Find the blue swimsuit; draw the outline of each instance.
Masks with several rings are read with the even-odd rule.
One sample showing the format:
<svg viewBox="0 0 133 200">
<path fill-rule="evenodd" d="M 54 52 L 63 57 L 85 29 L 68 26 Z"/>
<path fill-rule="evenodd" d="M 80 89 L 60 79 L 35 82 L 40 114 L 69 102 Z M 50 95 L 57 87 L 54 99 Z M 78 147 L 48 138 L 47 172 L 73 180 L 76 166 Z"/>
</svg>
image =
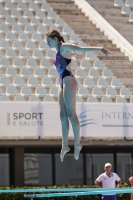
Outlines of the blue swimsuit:
<svg viewBox="0 0 133 200">
<path fill-rule="evenodd" d="M 73 78 L 72 72 L 68 71 L 66 68 L 69 64 L 71 61 L 71 59 L 68 59 L 64 57 L 60 54 L 60 48 L 56 54 L 55 53 L 54 60 L 54 64 L 56 67 L 57 71 L 59 75 L 59 82 L 62 89 L 63 89 L 63 78 L 67 76 L 72 76 Z"/>
</svg>

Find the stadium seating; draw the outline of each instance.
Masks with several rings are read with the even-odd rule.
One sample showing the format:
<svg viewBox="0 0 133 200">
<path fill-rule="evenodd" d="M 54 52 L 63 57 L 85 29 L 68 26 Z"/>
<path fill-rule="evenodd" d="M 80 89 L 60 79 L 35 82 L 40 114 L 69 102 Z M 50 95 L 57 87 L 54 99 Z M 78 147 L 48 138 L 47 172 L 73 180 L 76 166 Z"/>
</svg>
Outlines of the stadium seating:
<svg viewBox="0 0 133 200">
<path fill-rule="evenodd" d="M 49 48 L 46 41 L 45 34 L 50 29 L 55 29 L 60 31 L 66 41 L 78 44 L 81 46 L 94 45 L 96 44 L 101 46 L 103 40 L 105 40 L 105 45 L 112 47 L 116 52 L 116 59 L 110 57 L 110 64 L 107 58 L 95 52 L 87 52 L 82 60 L 77 60 L 74 56 L 72 60 L 72 72 L 77 80 L 78 86 L 76 101 L 79 102 L 114 102 L 119 103 L 132 102 L 131 92 L 129 88 L 125 87 L 123 82 L 117 71 L 120 65 L 121 64 L 116 65 L 116 61 L 118 55 L 122 57 L 122 54 L 114 46 L 87 18 L 87 21 L 77 8 L 74 12 L 78 14 L 77 18 L 73 15 L 73 19 L 72 21 L 68 14 L 62 14 L 53 7 L 56 5 L 51 2 L 42 0 L 22 0 L 24 1 L 16 0 L 11 0 L 0 4 L 0 88 L 1 101 L 25 101 L 57 101 L 59 81 L 58 80 L 58 74 L 56 70 L 53 66 L 53 58 L 55 54 L 55 50 Z M 121 1 L 123 0 L 114 0 L 114 8 L 121 8 L 121 12 L 124 14 L 130 15 L 130 21 L 133 22 L 133 15 L 132 11 L 133 5 L 131 0 Z M 85 34 L 79 26 L 87 23 L 91 26 L 88 28 L 85 24 Z M 88 29 L 90 34 L 90 39 L 88 39 Z M 83 24 L 77 19 L 82 19 L 83 20 Z M 116 72 L 113 67 L 114 63 L 116 66 Z M 130 62 L 126 59 L 122 63 Z M 92 1 L 88 0 L 92 5 L 94 5 Z M 92 34 L 91 29 L 96 31 Z M 76 25 L 75 19 L 78 20 Z"/>
<path fill-rule="evenodd" d="M 100 76 L 100 74 L 98 70 L 93 68 L 94 69 L 90 69 L 89 73 L 89 77 L 92 78 L 99 78 Z"/>
<path fill-rule="evenodd" d="M 35 94 L 37 97 L 43 97 L 48 94 L 48 92 L 46 88 L 42 87 L 36 87 Z"/>
<path fill-rule="evenodd" d="M 30 96 L 29 99 L 29 101 L 38 101 L 36 102 L 40 101 L 39 97 L 35 96 Z"/>
<path fill-rule="evenodd" d="M 22 96 L 18 95 L 14 97 L 14 101 L 25 101 L 25 98 Z"/>
<path fill-rule="evenodd" d="M 132 12 L 129 16 L 129 22 L 133 22 L 133 14 Z"/>
<path fill-rule="evenodd" d="M 103 88 L 95 87 L 92 89 L 92 95 L 95 97 L 101 97 L 105 95 L 102 89 Z"/>
<path fill-rule="evenodd" d="M 21 77 L 15 77 L 13 80 L 13 85 L 16 86 L 23 86 L 27 84 L 25 80 Z"/>
<path fill-rule="evenodd" d="M 133 1 L 131 0 L 113 0 L 109 2 L 104 0 L 97 3 L 94 2 L 96 1 L 89 0 L 85 0 L 92 6 L 113 26 L 114 26 L 114 28 L 120 32 L 122 36 L 123 36 L 132 44 L 133 44 L 132 33 L 132 24 L 131 24 L 133 21 Z"/>
<path fill-rule="evenodd" d="M 8 25 L 2 24 L 0 26 L 0 33 L 6 33 L 10 31 L 10 29 Z M 2 37 L 1 38 L 2 40 Z M 3 39 L 4 39 L 4 38 L 3 37 Z"/>
<path fill-rule="evenodd" d="M 41 83 L 43 87 L 47 87 L 54 86 L 54 82 L 51 78 L 45 77 L 42 79 L 42 83 Z"/>
<path fill-rule="evenodd" d="M 97 97 L 94 97 L 92 96 L 87 98 L 87 102 L 96 103 L 98 103 L 98 101 Z"/>
<path fill-rule="evenodd" d="M 81 77 L 86 77 L 87 76 L 86 71 L 85 71 L 81 69 L 76 69 L 75 73 L 75 77 L 78 77 L 76 78 Z"/>
<path fill-rule="evenodd" d="M 45 96 L 44 99 L 45 102 L 54 102 L 55 101 L 54 97 L 49 96 Z"/>
<path fill-rule="evenodd" d="M 121 97 L 117 97 L 116 99 L 116 103 L 127 103 L 126 99 Z"/>
<path fill-rule="evenodd" d="M 124 4 L 123 0 L 115 0 L 114 3 L 115 6 L 118 7 L 122 7 Z"/>
<path fill-rule="evenodd" d="M 92 68 L 92 67 L 91 63 L 87 60 L 86 59 L 82 59 L 80 63 L 80 67 L 83 69 L 87 69 Z"/>
<path fill-rule="evenodd" d="M 87 98 L 90 94 L 88 89 L 84 87 L 79 87 L 78 92 L 78 96 L 81 97 L 86 97 Z"/>
<path fill-rule="evenodd" d="M 125 3 L 125 5 L 130 7 L 133 8 L 133 1 L 131 0 L 126 0 Z"/>
<path fill-rule="evenodd" d="M 114 88 L 118 88 L 123 87 L 123 85 L 121 81 L 119 79 L 113 78 L 111 81 L 111 86 Z"/>
<path fill-rule="evenodd" d="M 0 101 L 10 101 L 10 98 L 8 96 L 4 95 L 0 97 Z"/>
<path fill-rule="evenodd" d="M 125 5 L 123 5 L 122 8 L 121 13 L 127 15 L 128 15 L 132 12 L 131 11 L 130 7 L 129 7 Z"/>
<path fill-rule="evenodd" d="M 103 62 L 99 60 L 95 60 L 94 63 L 93 67 L 96 69 L 101 69 L 105 68 L 105 66 Z"/>
<path fill-rule="evenodd" d="M 28 97 L 33 94 L 32 89 L 31 88 L 27 86 L 23 86 L 22 88 L 21 86 L 21 91 L 20 92 L 21 96 L 28 96 Z"/>
<path fill-rule="evenodd" d="M 2 85 L 7 86 L 11 84 L 12 84 L 10 79 L 7 77 L 3 77 L 5 76 L 1 77 L 0 78 L 0 86 L 4 86 Z"/>
<path fill-rule="evenodd" d="M 92 88 L 96 85 L 93 79 L 88 77 L 87 76 L 84 80 L 83 85 L 85 87 Z"/>
<path fill-rule="evenodd" d="M 133 103 L 133 97 L 130 98 L 130 103 Z"/>
<path fill-rule="evenodd" d="M 13 67 L 16 68 L 23 68 L 24 66 L 24 61 L 23 60 L 19 58 L 15 58 L 14 60 L 13 58 Z"/>
<path fill-rule="evenodd" d="M 35 30 L 34 26 L 33 26 L 29 24 L 30 25 L 26 25 L 24 31 L 26 33 L 34 33 L 35 31 Z"/>
<path fill-rule="evenodd" d="M 19 76 L 19 75 L 16 69 L 12 68 L 7 68 L 6 71 L 6 76 L 8 77 L 12 77 Z"/>
<path fill-rule="evenodd" d="M 110 88 L 112 87 L 106 89 L 106 93 L 107 97 L 117 97 L 118 95 L 118 94 L 115 88 Z"/>
<path fill-rule="evenodd" d="M 53 97 L 57 97 L 58 95 L 58 87 L 54 87 L 56 86 L 52 87 L 51 86 L 49 93 L 49 95 Z"/>
<path fill-rule="evenodd" d="M 14 96 L 18 95 L 18 91 L 16 87 L 12 86 L 8 86 L 6 90 L 6 95 L 9 96 Z"/>
<path fill-rule="evenodd" d="M 83 102 L 83 98 L 78 96 L 76 96 L 76 102 Z"/>
<path fill-rule="evenodd" d="M 102 102 L 105 103 L 113 103 L 112 99 L 109 97 L 102 97 Z"/>
<path fill-rule="evenodd" d="M 41 76 L 41 78 L 47 76 L 47 74 L 45 70 L 40 68 L 35 68 L 34 71 L 34 77 L 36 77 L 40 78 Z"/>
<path fill-rule="evenodd" d="M 36 87 L 40 85 L 40 84 L 37 78 L 31 77 L 29 77 L 27 83 L 28 86 L 31 87 Z"/>
<path fill-rule="evenodd" d="M 129 88 L 121 88 L 120 91 L 120 96 L 123 97 L 130 97 L 131 96 L 131 92 L 130 92 Z"/>
<path fill-rule="evenodd" d="M 20 71 L 20 76 L 23 77 L 27 77 L 32 76 L 32 75 L 31 71 L 27 68 L 22 68 Z"/>
<path fill-rule="evenodd" d="M 11 48 L 11 44 L 10 46 L 9 42 L 5 41 L 1 41 L 0 44 L 0 49 L 6 49 Z"/>
<path fill-rule="evenodd" d="M 109 84 L 107 80 L 103 78 L 99 78 L 97 82 L 97 86 L 99 87 L 106 88 L 110 85 Z"/>
<path fill-rule="evenodd" d="M 12 49 L 17 50 L 24 49 L 24 46 L 22 42 L 18 41 L 14 41 L 12 45 Z"/>
<path fill-rule="evenodd" d="M 0 95 L 5 95 L 5 93 L 1 87 L 0 88 Z"/>
<path fill-rule="evenodd" d="M 0 58 L 0 67 L 6 68 L 7 67 L 11 67 L 11 63 L 9 59 L 5 58 Z"/>
</svg>

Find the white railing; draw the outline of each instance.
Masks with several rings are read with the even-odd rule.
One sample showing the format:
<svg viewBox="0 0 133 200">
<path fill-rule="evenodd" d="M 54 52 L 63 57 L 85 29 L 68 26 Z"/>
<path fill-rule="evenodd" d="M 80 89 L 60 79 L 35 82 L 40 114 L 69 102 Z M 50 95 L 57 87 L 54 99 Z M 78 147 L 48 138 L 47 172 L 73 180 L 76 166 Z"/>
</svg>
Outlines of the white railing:
<svg viewBox="0 0 133 200">
<path fill-rule="evenodd" d="M 118 31 L 103 18 L 88 2 L 85 1 L 87 0 L 74 0 L 75 3 L 78 7 L 84 13 L 86 17 L 90 17 L 89 18 L 96 26 L 97 27 L 102 31 L 103 31 L 106 36 L 111 40 L 112 40 L 112 43 L 116 45 L 116 47 L 120 48 L 123 53 L 127 56 L 128 56 L 130 61 L 133 61 L 133 47 Z"/>
</svg>

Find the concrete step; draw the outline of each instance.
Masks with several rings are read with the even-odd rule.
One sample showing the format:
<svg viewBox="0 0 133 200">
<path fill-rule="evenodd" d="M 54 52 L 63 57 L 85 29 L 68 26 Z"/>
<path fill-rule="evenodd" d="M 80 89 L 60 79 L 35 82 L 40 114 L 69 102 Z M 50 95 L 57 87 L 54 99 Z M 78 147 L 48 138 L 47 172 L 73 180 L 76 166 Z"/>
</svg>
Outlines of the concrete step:
<svg viewBox="0 0 133 200">
<path fill-rule="evenodd" d="M 133 71 L 129 69 L 125 69 L 121 70 L 117 69 L 112 69 L 113 74 L 117 77 L 120 78 L 128 78 L 126 77 L 130 78 L 133 78 Z"/>
<path fill-rule="evenodd" d="M 132 44 L 133 44 L 133 38 L 132 40 L 133 34 L 132 35 L 133 29 L 133 25 L 130 21 L 129 23 L 129 16 L 125 15 L 122 15 L 121 12 L 121 8 L 112 6 L 111 12 L 110 9 L 103 3 L 102 5 L 102 2 L 100 7 L 100 5 L 98 7 L 95 1 L 92 1 L 88 0 L 93 7 L 104 17 L 105 17 L 106 20 L 117 30 Z M 114 12 L 116 15 L 116 11 L 118 11 L 118 16 L 114 16 Z M 103 8 L 104 9 L 101 9 L 101 5 Z M 111 5 L 111 2 L 108 4 Z M 126 33 L 124 36 L 125 31 Z M 128 29 L 128 33 L 127 31 Z M 100 1 L 99 3 L 100 4 Z"/>
<path fill-rule="evenodd" d="M 120 30 L 119 33 L 125 38 L 129 41 L 132 41 L 132 35 L 133 37 L 132 31 L 125 32 L 125 30 Z"/>
<path fill-rule="evenodd" d="M 47 2 L 52 4 L 53 3 L 62 3 L 62 2 L 67 4 L 71 4 L 75 3 L 71 0 L 62 0 L 64 1 L 60 0 L 47 0 Z"/>
<path fill-rule="evenodd" d="M 133 40 L 133 35 L 123 35 L 128 41 L 132 42 Z"/>
<path fill-rule="evenodd" d="M 124 22 L 125 22 L 125 23 L 129 21 L 129 16 L 125 15 L 121 15 L 116 17 L 117 16 L 111 15 L 106 15 L 108 16 L 104 16 L 107 21 L 109 22 L 113 22 L 113 21 L 117 22 L 120 21 L 121 23 Z"/>
<path fill-rule="evenodd" d="M 106 36 L 101 32 L 100 31 L 95 29 L 95 27 L 91 27 L 84 29 L 80 30 L 79 28 L 75 27 L 74 26 L 74 30 L 77 31 L 77 32 L 80 36 L 85 38 L 86 39 L 91 36 L 98 35 L 98 36 L 102 36 L 106 37 L 107 40 L 107 36 Z"/>
<path fill-rule="evenodd" d="M 119 24 L 115 25 L 114 23 L 113 27 L 117 28 L 119 30 L 126 30 L 133 31 L 133 25 L 132 24 L 128 25 L 123 25 L 122 27 L 122 24 Z"/>
<path fill-rule="evenodd" d="M 70 23 L 73 22 L 75 24 L 76 23 L 77 25 L 77 18 L 76 16 L 73 18 L 72 19 L 70 15 L 67 15 L 63 16 L 65 15 L 61 16 L 66 19 L 64 20 L 68 20 L 66 21 Z M 80 17 L 80 15 L 77 17 L 80 18 L 80 19 L 79 23 L 83 25 L 84 24 L 92 24 L 92 22 L 88 20 L 88 19 L 83 16 Z"/>
<path fill-rule="evenodd" d="M 115 67 L 122 69 L 123 66 L 124 68 L 127 67 L 129 69 L 133 69 L 133 62 L 131 62 L 128 60 L 104 60 L 105 65 L 108 65 L 110 67 L 115 68 L 113 67 L 117 68 Z"/>
<path fill-rule="evenodd" d="M 109 11 L 111 11 L 108 13 L 115 13 L 119 12 L 120 14 L 121 8 L 119 7 L 114 7 L 114 5 L 110 6 L 111 5 L 103 6 L 102 2 L 101 4 L 93 4 L 93 7 L 97 10 L 101 12 L 102 11 L 103 12 L 104 10 L 106 14 L 108 10 Z"/>
<path fill-rule="evenodd" d="M 100 3 L 100 0 L 99 3 L 90 3 L 90 4 L 93 8 L 94 6 L 96 10 L 102 9 L 103 10 L 112 9 L 110 10 L 118 10 L 121 8 L 119 7 L 114 7 L 114 5 L 112 2 L 111 4 L 109 3 L 108 5 L 107 1 L 104 5 L 104 3 Z M 115 9 L 115 8 L 116 8 L 117 9 Z"/>
<path fill-rule="evenodd" d="M 124 31 L 122 33 L 123 36 L 129 36 L 127 37 L 133 36 L 133 33 L 132 32 L 128 32 Z"/>
<path fill-rule="evenodd" d="M 107 49 L 112 50 L 114 48 L 116 48 L 116 45 L 109 42 L 101 43 L 95 40 L 87 39 L 82 39 L 83 43 L 84 42 L 90 46 L 103 47 Z"/>
<path fill-rule="evenodd" d="M 117 62 L 112 65 L 108 62 L 105 63 L 105 62 L 104 60 L 104 64 L 106 64 L 106 65 L 109 69 L 113 70 L 111 69 L 116 69 L 116 68 L 120 70 L 127 69 L 133 70 L 133 67 L 129 65 L 125 65 L 123 64 L 119 66 L 117 61 L 115 61 Z"/>
<path fill-rule="evenodd" d="M 91 26 L 95 27 L 95 25 L 90 21 L 86 22 L 88 21 L 79 21 L 78 25 L 77 22 L 78 21 L 74 21 L 71 19 L 72 20 L 67 20 L 65 21 L 71 25 L 75 26 L 76 27 L 83 27 L 84 25 L 84 28 L 89 28 Z"/>
<path fill-rule="evenodd" d="M 117 47 L 111 49 L 114 53 L 117 52 L 121 52 L 122 53 L 119 48 L 115 48 Z"/>
<path fill-rule="evenodd" d="M 101 36 L 102 35 L 103 37 L 103 32 L 98 31 L 100 30 L 91 29 L 93 28 L 89 28 L 82 31 L 83 30 L 80 31 L 79 29 L 78 32 L 79 36 L 84 38 L 87 39 L 88 37 L 89 36 L 87 35 L 92 36 L 95 34 Z M 75 28 L 75 30 L 76 30 L 76 29 Z M 80 32 L 81 32 L 81 33 L 80 34 Z M 83 32 L 83 33 L 82 34 L 82 32 Z M 107 36 L 106 35 L 106 37 L 107 37 Z"/>
<path fill-rule="evenodd" d="M 91 5 L 95 5 L 93 6 L 98 5 L 102 5 L 103 7 L 106 6 L 114 6 L 114 2 L 112 1 L 103 1 L 99 0 L 101 1 L 97 0 L 93 0 L 95 1 L 89 0 L 85 0 Z"/>
<path fill-rule="evenodd" d="M 70 12 L 72 13 L 66 12 L 60 12 L 56 11 L 60 17 L 66 21 L 69 19 L 69 21 L 73 19 L 73 20 L 77 20 L 78 21 L 82 20 L 86 21 L 87 17 L 86 16 L 85 18 L 83 13 L 77 13 L 79 14 L 74 13 Z"/>
<path fill-rule="evenodd" d="M 109 54 L 111 55 L 104 57 L 106 56 L 99 56 L 100 60 L 104 60 L 102 61 L 107 60 L 117 60 L 115 61 L 120 60 L 127 60 L 128 62 L 129 58 L 125 56 L 116 56 L 113 54 Z"/>
<path fill-rule="evenodd" d="M 64 20 L 68 20 L 69 21 L 74 20 L 75 21 L 76 19 L 76 22 L 78 17 L 81 21 L 86 21 L 84 22 L 89 21 L 84 15 L 85 14 L 79 13 L 81 14 L 77 15 L 71 13 L 65 14 L 67 13 L 63 14 L 65 13 L 60 13 L 60 17 L 64 19 Z"/>
<path fill-rule="evenodd" d="M 133 87 L 133 83 L 132 78 L 121 78 L 121 82 L 122 81 L 125 86 L 126 84 L 126 87 Z"/>
<path fill-rule="evenodd" d="M 114 52 L 114 54 L 113 55 L 109 55 L 110 58 L 110 56 L 113 57 L 111 56 L 120 57 L 125 57 L 124 53 L 123 53 L 119 51 L 113 51 L 112 49 L 110 50 Z M 101 53 L 99 54 L 100 53 L 96 53 L 100 56 L 101 56 Z"/>
<path fill-rule="evenodd" d="M 74 28 L 74 30 L 78 32 L 78 33 L 81 37 L 82 38 L 87 39 L 89 35 L 90 36 L 91 36 L 95 35 L 96 37 L 96 35 L 101 36 L 102 39 L 102 35 L 104 39 L 107 39 L 107 36 L 103 35 L 103 34 L 101 31 L 100 34 L 98 30 L 97 32 L 92 30 L 90 31 L 92 31 L 91 33 L 88 29 L 84 29 L 84 33 L 83 30 L 81 30 L 78 28 Z M 122 35 L 130 41 L 133 41 L 133 35 L 129 34 L 131 35 L 124 35 L 124 34 Z"/>
<path fill-rule="evenodd" d="M 68 26 L 73 26 L 73 28 L 77 27 L 78 28 L 83 29 L 83 30 L 87 28 L 94 27 L 95 29 L 96 26 L 90 22 L 89 23 L 85 23 L 85 25 L 84 22 L 82 26 L 80 23 L 78 24 L 77 25 L 75 21 L 74 24 L 71 20 L 71 22 L 66 21 L 68 22 L 66 23 L 70 25 Z M 84 29 L 83 27 L 84 26 Z"/>
<path fill-rule="evenodd" d="M 70 14 L 70 10 L 68 8 L 68 10 L 64 8 L 65 9 L 57 9 L 55 10 L 58 15 L 65 14 L 69 15 Z M 80 14 L 80 11 L 75 10 L 71 10 L 71 16 L 75 14 L 76 15 Z"/>
<path fill-rule="evenodd" d="M 89 33 L 91 34 L 89 35 L 94 35 L 94 33 L 98 35 L 103 35 L 102 31 L 101 33 L 100 30 L 98 28 L 94 27 L 89 27 L 86 29 L 81 29 L 80 31 L 78 27 L 77 30 L 75 26 L 75 31 L 79 30 L 78 31 L 78 34 L 81 34 L 81 36 L 85 36 L 85 38 L 88 34 Z M 69 25 L 69 24 L 68 23 L 68 25 Z"/>
<path fill-rule="evenodd" d="M 94 32 L 92 36 L 91 32 L 90 34 L 88 30 L 84 30 L 84 34 L 82 30 L 81 31 L 77 29 L 79 28 L 73 28 L 74 32 L 75 32 L 79 35 L 81 39 L 87 39 L 91 37 L 92 40 L 100 40 L 98 39 L 103 40 L 107 40 L 107 36 L 96 34 Z M 88 32 L 88 36 L 87 34 Z"/>
<path fill-rule="evenodd" d="M 125 15 L 122 15 L 121 12 L 116 13 L 102 12 L 100 13 L 100 11 L 96 11 L 99 12 L 99 14 L 101 14 L 104 18 L 114 16 L 114 17 L 118 17 L 125 16 Z M 127 16 L 128 15 L 126 15 L 126 16 Z"/>
<path fill-rule="evenodd" d="M 80 13 L 80 10 L 76 8 L 78 7 L 74 4 L 64 3 L 51 3 L 51 7 L 52 6 L 54 10 L 63 10 L 61 9 L 65 10 L 69 10 L 71 12 L 73 10 L 75 10 Z"/>
<path fill-rule="evenodd" d="M 79 31 L 78 34 L 82 40 L 82 38 L 85 39 L 89 39 L 87 38 L 92 37 L 90 38 L 94 40 L 95 38 L 96 40 L 103 39 L 107 40 L 107 36 L 101 35 L 95 35 L 89 34 L 89 33 L 88 31 L 88 35 L 83 34 L 79 34 Z M 76 30 L 75 28 L 74 31 Z"/>
<path fill-rule="evenodd" d="M 119 7 L 116 9 L 115 10 L 112 6 L 112 9 L 106 9 L 100 8 L 95 6 L 94 8 L 101 14 L 102 14 L 102 15 L 106 13 L 107 14 L 112 14 L 110 15 L 115 14 L 117 14 L 119 16 L 121 12 L 121 9 Z"/>
<path fill-rule="evenodd" d="M 118 26 L 122 25 L 125 27 L 129 27 L 127 26 L 132 27 L 133 23 L 128 21 L 126 22 L 121 21 L 123 20 L 119 21 L 121 20 L 117 21 L 110 21 L 110 24 L 114 26 Z M 125 24 L 123 24 L 123 23 L 124 23 Z"/>
<path fill-rule="evenodd" d="M 47 2 L 51 3 L 52 6 L 53 4 L 53 8 L 60 16 L 63 19 L 70 25 L 77 35 L 78 33 L 80 37 L 88 46 L 103 46 L 107 49 L 114 51 L 114 55 L 105 56 L 104 54 L 100 53 L 97 52 L 98 57 L 104 62 L 105 66 L 112 70 L 115 76 L 121 79 L 125 85 L 126 87 L 130 86 L 132 89 L 133 85 L 132 81 L 133 75 L 133 62 L 130 62 L 128 58 L 121 52 L 119 48 L 116 48 L 116 45 L 112 44 L 112 41 L 107 38 L 95 25 L 91 23 L 77 7 L 73 5 L 74 3 L 72 0 L 70 4 L 69 2 L 71 1 L 63 0 L 47 0 Z M 120 8 L 115 8 L 113 5 L 115 0 L 111 0 L 107 2 L 107 0 L 86 0 L 92 4 L 93 4 L 95 9 L 101 14 L 107 18 L 111 22 L 120 29 L 123 34 L 127 31 L 121 22 L 120 17 L 121 17 Z M 127 16 L 121 16 L 124 20 L 124 24 L 126 23 L 129 24 Z M 118 19 L 120 21 L 120 23 L 116 23 Z M 129 39 L 133 39 L 131 34 L 128 35 L 132 37 Z M 128 30 L 132 29 L 130 26 Z M 116 19 L 114 18 L 117 17 Z M 126 81 L 129 80 L 131 81 Z"/>
<path fill-rule="evenodd" d="M 106 44 L 111 44 L 113 43 L 109 40 L 99 40 L 101 39 L 97 40 L 93 40 L 90 38 L 86 39 L 84 39 L 84 42 L 86 42 L 93 46 L 96 44 L 98 44 L 97 47 L 100 43 L 100 47 L 102 44 L 102 46 Z"/>
<path fill-rule="evenodd" d="M 99 0 L 101 1 L 97 0 L 92 1 L 94 0 L 86 0 L 87 2 L 91 4 L 92 2 L 94 5 L 94 1 L 96 5 L 98 3 L 103 3 L 104 4 L 105 2 L 105 5 L 108 1 L 110 3 L 111 2 L 113 5 L 114 1 L 115 0 L 108 0 L 110 1 L 105 0 Z"/>
</svg>

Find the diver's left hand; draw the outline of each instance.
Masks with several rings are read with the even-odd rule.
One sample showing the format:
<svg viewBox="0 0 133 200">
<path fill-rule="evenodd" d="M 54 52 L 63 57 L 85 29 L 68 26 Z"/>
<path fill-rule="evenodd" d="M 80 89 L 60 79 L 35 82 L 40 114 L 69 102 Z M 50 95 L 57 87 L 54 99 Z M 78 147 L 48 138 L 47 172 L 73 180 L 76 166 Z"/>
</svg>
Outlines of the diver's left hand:
<svg viewBox="0 0 133 200">
<path fill-rule="evenodd" d="M 115 53 L 104 48 L 102 48 L 101 51 L 102 52 L 107 56 L 109 54 L 113 54 Z"/>
</svg>

